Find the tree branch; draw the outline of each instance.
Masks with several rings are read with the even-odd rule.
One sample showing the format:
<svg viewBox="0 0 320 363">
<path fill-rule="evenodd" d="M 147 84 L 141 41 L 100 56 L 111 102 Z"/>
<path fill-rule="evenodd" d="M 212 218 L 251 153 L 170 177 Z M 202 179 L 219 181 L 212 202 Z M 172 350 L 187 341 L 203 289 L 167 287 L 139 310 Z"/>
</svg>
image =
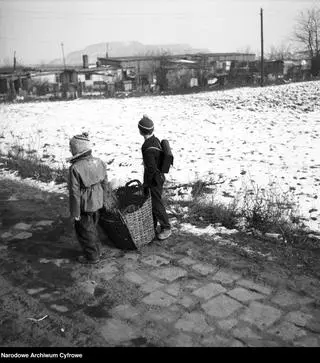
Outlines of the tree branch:
<svg viewBox="0 0 320 363">
<path fill-rule="evenodd" d="M 192 187 L 193 185 L 193 183 L 185 183 L 183 184 L 179 184 L 171 186 L 167 186 L 163 188 L 166 189 L 170 189 L 174 190 L 179 188 L 183 188 Z M 203 186 L 210 186 L 217 185 L 225 183 L 226 179 L 220 182 L 203 182 Z"/>
</svg>

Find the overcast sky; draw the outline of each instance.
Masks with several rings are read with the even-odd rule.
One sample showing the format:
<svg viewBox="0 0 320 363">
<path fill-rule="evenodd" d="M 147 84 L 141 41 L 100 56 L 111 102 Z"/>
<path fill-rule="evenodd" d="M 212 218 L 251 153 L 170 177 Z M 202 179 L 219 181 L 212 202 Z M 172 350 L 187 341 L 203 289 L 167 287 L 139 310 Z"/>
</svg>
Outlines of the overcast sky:
<svg viewBox="0 0 320 363">
<path fill-rule="evenodd" d="M 260 49 L 260 8 L 264 9 L 264 28 L 265 52 L 273 45 L 278 46 L 289 41 L 298 12 L 312 6 L 317 1 L 301 0 L 280 1 L 276 0 L 251 0 L 245 1 L 237 0 L 102 0 L 96 1 L 80 0 L 0 0 L 0 61 L 12 59 L 15 49 L 18 61 L 29 64 L 61 58 L 61 41 L 63 41 L 65 54 L 82 49 L 91 44 L 116 41 L 137 41 L 146 44 L 186 43 L 195 48 L 206 48 L 213 52 L 230 52 L 243 51 L 249 47 L 255 54 Z"/>
</svg>

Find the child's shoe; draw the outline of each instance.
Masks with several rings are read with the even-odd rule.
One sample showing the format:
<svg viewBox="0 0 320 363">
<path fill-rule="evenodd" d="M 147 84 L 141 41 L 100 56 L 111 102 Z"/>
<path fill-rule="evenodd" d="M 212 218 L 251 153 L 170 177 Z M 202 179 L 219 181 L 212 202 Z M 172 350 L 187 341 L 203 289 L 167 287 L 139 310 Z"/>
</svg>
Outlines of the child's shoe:
<svg viewBox="0 0 320 363">
<path fill-rule="evenodd" d="M 164 240 L 170 237 L 172 233 L 171 229 L 164 229 L 159 233 L 157 234 L 157 238 L 160 240 Z"/>
</svg>

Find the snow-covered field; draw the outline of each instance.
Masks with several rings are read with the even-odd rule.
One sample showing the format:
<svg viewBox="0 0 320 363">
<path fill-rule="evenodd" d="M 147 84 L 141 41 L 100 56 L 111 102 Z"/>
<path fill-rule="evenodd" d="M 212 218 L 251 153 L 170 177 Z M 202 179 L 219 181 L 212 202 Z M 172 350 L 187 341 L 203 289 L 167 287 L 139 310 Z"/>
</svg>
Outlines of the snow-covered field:
<svg viewBox="0 0 320 363">
<path fill-rule="evenodd" d="M 235 196 L 238 191 L 253 180 L 260 186 L 265 186 L 273 182 L 283 191 L 292 190 L 301 208 L 301 212 L 309 221 L 309 226 L 314 230 L 320 231 L 320 81 L 262 88 L 243 88 L 233 90 L 186 95 L 97 100 L 79 100 L 64 102 L 0 105 L 0 136 L 0 149 L 5 152 L 15 143 L 37 149 L 41 155 L 51 155 L 45 159 L 48 164 L 59 166 L 69 155 L 68 139 L 72 136 L 83 131 L 88 131 L 92 141 L 94 154 L 101 157 L 108 165 L 108 178 L 135 179 L 142 179 L 141 152 L 140 148 L 143 140 L 138 131 L 137 124 L 144 113 L 155 121 L 155 135 L 169 140 L 174 153 L 174 166 L 167 178 L 171 182 L 186 183 L 199 178 L 207 179 L 212 176 L 216 180 L 221 173 L 227 181 L 218 186 L 219 191 L 217 197 L 224 195 Z M 225 197 L 224 201 L 229 202 L 231 197 Z M 317 210 L 310 213 L 311 208 Z"/>
</svg>

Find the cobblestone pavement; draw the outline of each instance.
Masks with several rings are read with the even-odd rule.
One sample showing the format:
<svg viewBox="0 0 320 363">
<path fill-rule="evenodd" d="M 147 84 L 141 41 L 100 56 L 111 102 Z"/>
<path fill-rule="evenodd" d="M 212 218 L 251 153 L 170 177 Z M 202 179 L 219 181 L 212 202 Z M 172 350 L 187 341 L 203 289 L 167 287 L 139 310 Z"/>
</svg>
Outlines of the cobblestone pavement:
<svg viewBox="0 0 320 363">
<path fill-rule="evenodd" d="M 165 242 L 156 241 L 138 251 L 125 252 L 106 246 L 104 250 L 105 259 L 96 266 L 80 266 L 73 261 L 74 252 L 77 248 L 70 228 L 66 230 L 52 220 L 42 220 L 35 222 L 20 222 L 2 229 L 0 247 L 0 300 L 2 308 L 0 315 L 0 346 L 131 346 L 246 347 L 301 346 L 316 347 L 320 345 L 319 280 L 305 276 L 302 285 L 294 284 L 290 288 L 284 278 L 265 280 L 257 276 L 253 279 L 246 274 L 245 263 L 241 258 L 202 241 L 198 238 L 181 234 L 176 230 L 171 238 Z M 269 276 L 272 271 L 268 271 L 262 276 Z M 220 261 L 230 261 L 224 264 Z"/>
<path fill-rule="evenodd" d="M 75 258 L 80 252 L 68 214 L 68 206 L 65 196 L 52 193 L 46 193 L 13 181 L 0 181 L 0 198 L 7 201 L 0 204 L 0 347 L 79 347 L 142 346 L 177 347 L 243 347 L 296 346 L 317 347 L 320 343 L 320 282 L 315 269 L 313 274 L 303 265 L 296 267 L 296 261 L 290 265 L 283 264 L 288 258 L 280 258 L 246 255 L 236 248 L 231 236 L 201 238 L 181 230 L 174 229 L 172 236 L 166 241 L 155 241 L 138 251 L 123 252 L 104 243 L 104 259 L 96 266 L 82 266 L 75 262 Z M 266 243 L 252 239 L 254 249 L 267 247 Z"/>
</svg>

